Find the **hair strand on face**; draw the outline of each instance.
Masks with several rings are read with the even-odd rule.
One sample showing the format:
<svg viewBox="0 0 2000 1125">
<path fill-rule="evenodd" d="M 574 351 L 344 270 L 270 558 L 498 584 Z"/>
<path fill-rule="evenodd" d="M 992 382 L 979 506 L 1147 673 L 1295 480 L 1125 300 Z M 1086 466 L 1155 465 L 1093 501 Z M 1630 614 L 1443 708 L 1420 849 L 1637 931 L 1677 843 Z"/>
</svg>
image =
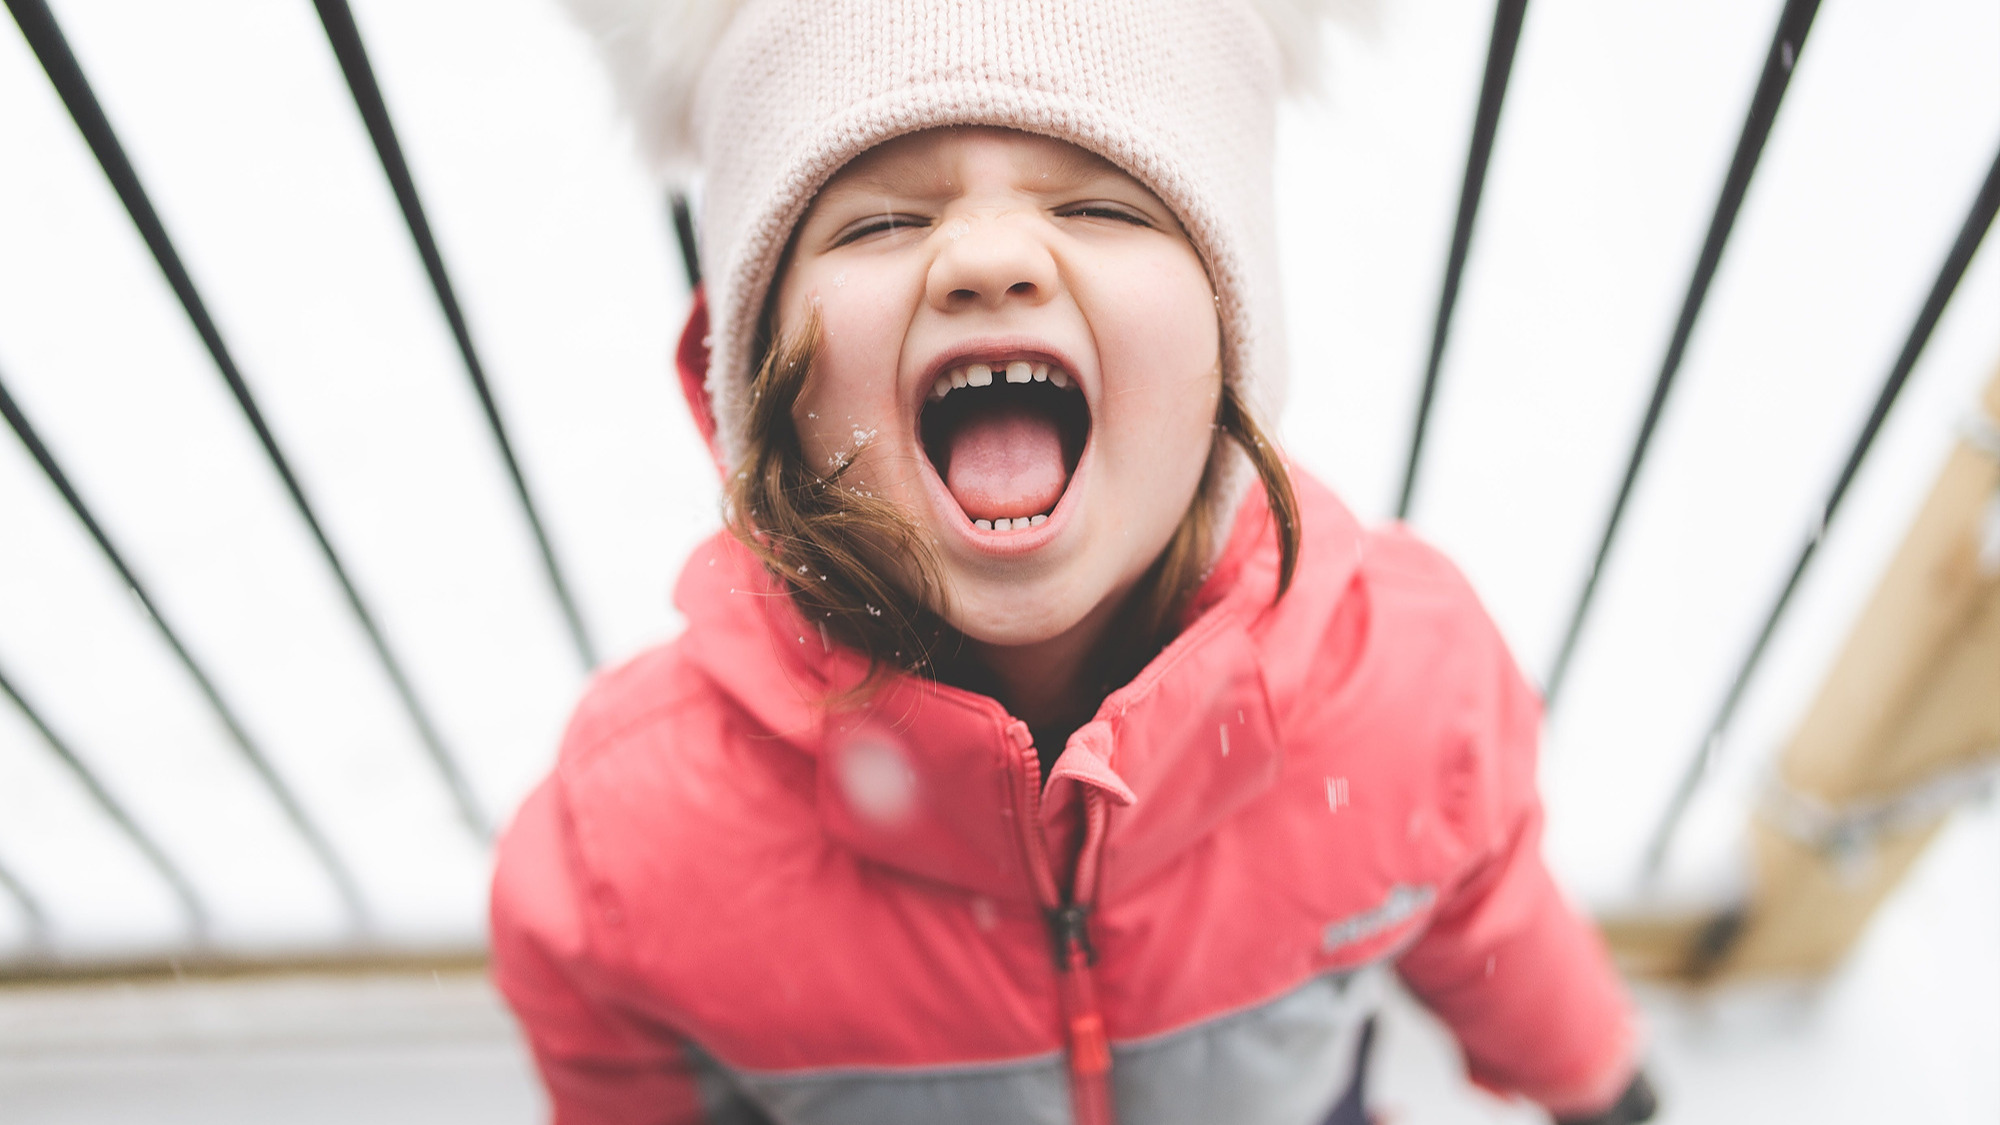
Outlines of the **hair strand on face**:
<svg viewBox="0 0 2000 1125">
<path fill-rule="evenodd" d="M 849 458 L 824 477 L 808 467 L 791 412 L 810 379 L 820 331 L 816 313 L 794 336 L 771 344 L 751 383 L 747 423 L 751 446 L 729 488 L 729 528 L 785 587 L 802 615 L 869 659 L 872 675 L 858 690 L 867 690 L 887 667 L 928 674 L 936 647 L 951 632 L 935 608 L 946 604 L 940 565 L 917 525 L 892 504 L 841 484 L 854 462 Z M 905 591 L 888 559 L 899 559 L 903 576 L 915 589 Z"/>
</svg>

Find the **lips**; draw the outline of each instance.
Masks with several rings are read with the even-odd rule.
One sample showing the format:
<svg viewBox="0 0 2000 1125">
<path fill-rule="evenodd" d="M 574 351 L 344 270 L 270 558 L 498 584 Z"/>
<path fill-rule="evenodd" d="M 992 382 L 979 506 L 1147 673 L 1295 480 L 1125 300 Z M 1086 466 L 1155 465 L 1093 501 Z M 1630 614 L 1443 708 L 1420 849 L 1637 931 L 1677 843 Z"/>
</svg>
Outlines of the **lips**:
<svg viewBox="0 0 2000 1125">
<path fill-rule="evenodd" d="M 998 355 L 952 364 L 935 376 L 919 420 L 923 447 L 938 475 L 972 527 L 985 531 L 1018 531 L 1042 525 L 1060 501 L 1074 473 L 1089 431 L 1089 409 L 1072 376 L 1059 365 L 1033 355 Z"/>
</svg>

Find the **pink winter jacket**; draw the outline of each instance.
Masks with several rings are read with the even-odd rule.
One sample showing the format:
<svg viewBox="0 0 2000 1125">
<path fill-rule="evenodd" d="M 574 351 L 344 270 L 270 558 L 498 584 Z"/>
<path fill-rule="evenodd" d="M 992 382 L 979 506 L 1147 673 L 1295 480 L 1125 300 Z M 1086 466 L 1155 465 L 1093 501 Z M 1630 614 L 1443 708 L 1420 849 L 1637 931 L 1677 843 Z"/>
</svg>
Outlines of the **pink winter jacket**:
<svg viewBox="0 0 2000 1125">
<path fill-rule="evenodd" d="M 1542 863 L 1535 772 L 1539 705 L 1462 576 L 1401 528 L 1365 533 L 1327 489 L 1300 476 L 1304 546 L 1296 583 L 1274 607 L 1277 552 L 1262 494 L 1253 493 L 1181 636 L 1069 739 L 1044 788 L 1028 729 L 991 698 L 899 676 L 863 710 L 829 710 L 819 702 L 861 676 L 860 660 L 807 625 L 743 548 L 721 535 L 694 552 L 676 591 L 689 625 L 681 638 L 598 677 L 577 710 L 553 773 L 524 803 L 501 844 L 492 900 L 493 975 L 524 1025 L 562 1125 L 713 1122 L 885 1125 L 952 1122 L 1315 1123 L 1353 1081 L 1357 1038 L 1391 970 L 1457 1034 L 1476 1080 L 1565 1113 L 1593 1113 L 1613 1101 L 1636 1068 L 1629 1005 L 1595 932 L 1567 906 Z"/>
</svg>

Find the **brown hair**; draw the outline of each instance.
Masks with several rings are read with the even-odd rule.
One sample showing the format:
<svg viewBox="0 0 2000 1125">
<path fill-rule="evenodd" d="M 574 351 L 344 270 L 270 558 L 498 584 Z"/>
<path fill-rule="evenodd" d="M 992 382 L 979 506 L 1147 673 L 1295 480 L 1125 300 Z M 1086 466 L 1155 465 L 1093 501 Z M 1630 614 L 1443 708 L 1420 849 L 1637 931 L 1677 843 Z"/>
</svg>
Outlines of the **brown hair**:
<svg viewBox="0 0 2000 1125">
<path fill-rule="evenodd" d="M 863 692 L 889 667 L 936 677 L 959 660 L 961 637 L 942 616 L 949 596 L 934 549 L 916 524 L 893 503 L 840 484 L 854 460 L 849 458 L 823 477 L 807 465 L 791 411 L 810 380 L 819 333 L 816 314 L 794 337 L 769 344 L 750 387 L 747 417 L 748 451 L 728 489 L 730 528 L 786 588 L 802 614 L 836 640 L 867 656 L 874 671 Z M 1130 593 L 1092 663 L 1110 687 L 1128 680 L 1179 631 L 1182 610 L 1205 576 L 1213 545 L 1211 498 L 1221 483 L 1223 457 L 1213 455 L 1194 499 L 1165 548 Z M 1301 544 L 1297 502 L 1287 468 L 1235 388 L 1225 380 L 1214 425 L 1243 451 L 1264 485 L 1281 549 L 1277 597 L 1282 597 L 1292 580 Z"/>
</svg>

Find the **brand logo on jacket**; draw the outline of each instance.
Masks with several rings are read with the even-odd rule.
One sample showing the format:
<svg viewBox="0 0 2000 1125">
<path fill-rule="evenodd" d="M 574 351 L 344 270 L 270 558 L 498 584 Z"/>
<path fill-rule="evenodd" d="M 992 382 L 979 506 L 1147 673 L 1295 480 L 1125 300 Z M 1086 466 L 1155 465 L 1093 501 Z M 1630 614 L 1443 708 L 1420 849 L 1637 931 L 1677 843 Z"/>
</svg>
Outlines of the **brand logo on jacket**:
<svg viewBox="0 0 2000 1125">
<path fill-rule="evenodd" d="M 1328 923 L 1323 929 L 1320 948 L 1322 953 L 1331 953 L 1341 948 L 1372 938 L 1397 927 L 1430 908 L 1437 898 L 1435 888 L 1428 885 L 1397 884 L 1391 888 L 1381 903 L 1364 911 Z"/>
</svg>

